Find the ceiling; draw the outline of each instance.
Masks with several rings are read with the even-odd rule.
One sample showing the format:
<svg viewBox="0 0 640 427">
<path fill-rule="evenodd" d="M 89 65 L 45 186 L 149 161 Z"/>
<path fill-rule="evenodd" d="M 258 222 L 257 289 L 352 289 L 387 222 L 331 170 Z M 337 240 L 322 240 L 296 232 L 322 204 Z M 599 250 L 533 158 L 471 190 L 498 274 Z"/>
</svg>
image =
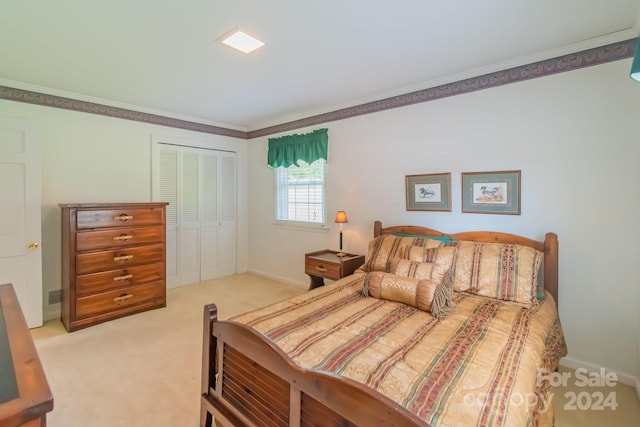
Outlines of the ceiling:
<svg viewBox="0 0 640 427">
<path fill-rule="evenodd" d="M 640 0 L 401 0 L 391 1 L 361 0 L 180 0 L 56 0 L 3 0 L 0 4 L 0 85 L 23 89 L 249 131 L 519 65 L 637 37 L 639 32 Z M 237 25 L 264 40 L 267 45 L 251 54 L 243 54 L 215 41 Z"/>
</svg>

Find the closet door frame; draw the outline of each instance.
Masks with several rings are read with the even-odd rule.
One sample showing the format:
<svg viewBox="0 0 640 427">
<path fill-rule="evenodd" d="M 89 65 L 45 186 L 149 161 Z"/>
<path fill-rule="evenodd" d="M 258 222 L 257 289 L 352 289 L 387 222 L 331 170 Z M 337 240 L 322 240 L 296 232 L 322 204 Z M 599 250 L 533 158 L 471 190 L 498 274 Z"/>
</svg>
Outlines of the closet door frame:
<svg viewBox="0 0 640 427">
<path fill-rule="evenodd" d="M 151 196 L 153 201 L 160 201 L 160 153 L 163 147 L 175 146 L 177 154 L 177 171 L 178 183 L 181 172 L 180 151 L 195 152 L 199 150 L 215 152 L 218 158 L 218 167 L 220 167 L 220 157 L 232 157 L 234 164 L 233 188 L 234 200 L 233 210 L 235 217 L 231 223 L 223 224 L 221 220 L 218 221 L 219 227 L 231 228 L 231 233 L 233 237 L 233 261 L 229 264 L 220 266 L 220 255 L 217 260 L 219 276 L 236 273 L 238 258 L 236 241 L 238 236 L 236 227 L 237 221 L 237 158 L 238 152 L 227 145 L 159 135 L 152 135 L 151 150 L 152 192 Z M 182 244 L 186 244 L 180 230 L 181 218 L 180 206 L 176 206 L 176 219 L 175 223 L 170 223 L 170 215 L 167 215 L 167 283 L 168 288 L 181 286 L 196 281 L 192 275 L 186 281 L 186 276 L 181 271 Z M 201 240 L 202 232 L 198 236 L 198 254 L 202 248 Z M 199 173 L 201 176 L 202 158 L 198 162 Z M 202 265 L 198 259 L 198 270 L 202 275 Z M 221 179 L 218 178 L 218 191 L 220 191 Z M 200 206 L 199 221 L 201 222 L 202 209 Z M 198 191 L 200 195 L 203 187 L 199 185 Z M 177 191 L 180 192 L 180 187 L 177 183 Z M 220 236 L 216 235 L 216 239 L 220 240 Z M 177 193 L 178 201 L 181 197 Z M 219 253 L 219 244 L 217 244 Z"/>
</svg>

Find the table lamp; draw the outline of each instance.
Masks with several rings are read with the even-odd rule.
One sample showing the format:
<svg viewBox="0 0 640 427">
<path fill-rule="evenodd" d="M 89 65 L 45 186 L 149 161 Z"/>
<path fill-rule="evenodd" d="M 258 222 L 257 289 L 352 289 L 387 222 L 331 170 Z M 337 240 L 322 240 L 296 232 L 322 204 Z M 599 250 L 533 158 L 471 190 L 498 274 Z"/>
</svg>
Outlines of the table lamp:
<svg viewBox="0 0 640 427">
<path fill-rule="evenodd" d="M 345 211 L 338 211 L 336 215 L 335 222 L 340 224 L 339 250 L 339 251 L 336 255 L 339 257 L 343 257 L 347 255 L 343 252 L 342 253 L 343 241 L 343 235 L 342 224 L 348 222 L 347 216 Z"/>
</svg>

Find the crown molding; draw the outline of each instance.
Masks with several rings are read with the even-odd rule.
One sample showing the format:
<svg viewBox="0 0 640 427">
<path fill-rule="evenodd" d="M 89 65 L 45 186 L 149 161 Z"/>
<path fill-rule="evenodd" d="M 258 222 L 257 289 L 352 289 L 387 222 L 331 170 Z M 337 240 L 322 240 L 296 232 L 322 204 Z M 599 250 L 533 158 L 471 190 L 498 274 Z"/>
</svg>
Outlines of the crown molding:
<svg viewBox="0 0 640 427">
<path fill-rule="evenodd" d="M 340 109 L 251 131 L 244 131 L 170 117 L 92 102 L 0 85 L 0 99 L 87 113 L 211 134 L 243 139 L 251 139 L 363 115 L 463 94 L 570 71 L 633 57 L 637 38 L 631 39 L 556 57 L 457 81 Z"/>
<path fill-rule="evenodd" d="M 106 116 L 114 118 L 129 120 L 199 132 L 220 135 L 243 139 L 247 139 L 247 132 L 233 129 L 164 116 L 159 114 L 147 113 L 119 107 L 110 106 L 99 103 L 80 100 L 28 90 L 4 86 L 0 86 L 0 99 L 26 103 L 55 108 Z"/>
<path fill-rule="evenodd" d="M 247 132 L 250 139 L 301 128 L 313 126 L 328 122 L 346 119 L 358 116 L 440 99 L 504 85 L 547 76 L 633 57 L 637 38 L 628 40 L 565 55 L 474 77 L 468 78 L 437 86 L 341 109 Z"/>
</svg>

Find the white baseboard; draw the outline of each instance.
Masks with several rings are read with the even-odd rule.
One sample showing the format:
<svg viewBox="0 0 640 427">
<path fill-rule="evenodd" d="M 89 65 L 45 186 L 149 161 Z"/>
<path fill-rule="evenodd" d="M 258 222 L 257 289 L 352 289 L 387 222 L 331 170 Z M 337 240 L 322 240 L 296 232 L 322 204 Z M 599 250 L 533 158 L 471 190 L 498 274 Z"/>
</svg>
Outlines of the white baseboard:
<svg viewBox="0 0 640 427">
<path fill-rule="evenodd" d="M 47 321 L 59 318 L 61 317 L 61 306 L 60 302 L 55 304 L 47 305 L 44 307 L 43 320 Z"/>
<path fill-rule="evenodd" d="M 639 401 L 640 401 L 640 380 L 635 376 L 625 372 L 621 372 L 581 360 L 569 357 L 565 357 L 560 360 L 560 365 L 572 369 L 576 369 L 580 368 L 585 369 L 590 372 L 600 372 L 601 368 L 608 372 L 613 372 L 617 375 L 618 382 L 635 388 L 636 394 Z"/>
<path fill-rule="evenodd" d="M 304 283 L 296 281 L 291 280 L 291 279 L 276 275 L 271 274 L 261 271 L 253 269 L 248 269 L 247 272 L 253 274 L 273 280 L 289 284 L 298 287 L 305 289 L 308 289 L 310 283 Z"/>
</svg>

